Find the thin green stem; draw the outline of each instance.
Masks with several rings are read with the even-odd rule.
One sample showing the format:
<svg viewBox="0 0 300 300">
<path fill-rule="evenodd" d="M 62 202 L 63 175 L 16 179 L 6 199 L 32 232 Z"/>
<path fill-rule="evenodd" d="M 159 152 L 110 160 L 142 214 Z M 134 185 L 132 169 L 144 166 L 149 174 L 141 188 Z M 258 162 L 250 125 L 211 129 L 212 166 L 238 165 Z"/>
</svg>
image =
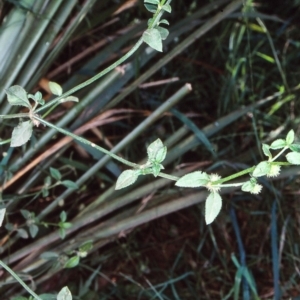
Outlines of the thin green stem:
<svg viewBox="0 0 300 300">
<path fill-rule="evenodd" d="M 0 265 L 16 279 L 28 292 L 29 293 L 36 299 L 38 300 L 42 300 L 37 294 L 33 292 L 17 274 L 5 264 L 0 260 Z"/>
<path fill-rule="evenodd" d="M 29 113 L 20 113 L 18 114 L 4 115 L 0 115 L 0 118 L 6 119 L 17 118 L 28 117 L 29 119 Z"/>
<path fill-rule="evenodd" d="M 82 143 L 90 146 L 98 150 L 103 153 L 108 155 L 116 160 L 117 160 L 124 164 L 134 168 L 138 168 L 140 167 L 138 164 L 132 163 L 112 153 L 104 148 L 101 147 L 89 141 L 70 132 L 51 123 L 50 123 L 36 115 L 32 117 L 41 123 L 58 131 L 67 136 L 69 136 L 78 141 Z"/>
<path fill-rule="evenodd" d="M 161 172 L 157 175 L 160 177 L 168 179 L 174 181 L 178 181 L 179 179 L 179 177 L 167 174 Z"/>
<path fill-rule="evenodd" d="M 214 185 L 223 184 L 221 183 L 226 182 L 228 181 L 244 175 L 249 173 L 253 172 L 256 166 L 249 168 L 236 173 L 229 176 L 221 179 L 214 182 L 213 183 Z"/>
<path fill-rule="evenodd" d="M 8 140 L 0 141 L 0 145 L 3 145 L 11 142 L 11 139 L 6 139 Z"/>
<path fill-rule="evenodd" d="M 60 96 L 50 101 L 46 104 L 42 106 L 35 111 L 37 113 L 57 103 L 62 99 L 89 85 L 103 76 L 109 72 L 114 69 L 122 63 L 134 53 L 140 47 L 143 42 L 143 40 L 141 37 L 138 41 L 128 53 L 127 53 L 113 64 L 102 71 L 93 77 L 82 83 L 76 86 L 68 91 L 64 93 Z"/>
<path fill-rule="evenodd" d="M 272 162 L 278 158 L 284 151 L 288 149 L 288 148 L 286 145 L 275 157 L 271 160 Z"/>
</svg>

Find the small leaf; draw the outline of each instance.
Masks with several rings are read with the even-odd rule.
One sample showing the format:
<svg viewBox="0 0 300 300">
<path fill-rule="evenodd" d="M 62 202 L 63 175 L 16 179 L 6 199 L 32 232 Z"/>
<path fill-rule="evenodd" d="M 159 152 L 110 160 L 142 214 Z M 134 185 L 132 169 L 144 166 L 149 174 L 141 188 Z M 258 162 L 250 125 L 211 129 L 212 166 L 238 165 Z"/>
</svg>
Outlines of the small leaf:
<svg viewBox="0 0 300 300">
<path fill-rule="evenodd" d="M 5 91 L 7 95 L 8 101 L 11 105 L 16 105 L 23 106 L 29 108 L 31 108 L 30 102 L 29 102 L 26 91 L 20 86 L 16 85 L 9 88 Z"/>
<path fill-rule="evenodd" d="M 42 195 L 44 198 L 49 196 L 49 190 L 47 188 L 43 188 L 42 191 Z"/>
<path fill-rule="evenodd" d="M 79 263 L 80 258 L 78 256 L 74 256 L 72 257 L 65 263 L 64 268 L 71 268 L 76 267 Z"/>
<path fill-rule="evenodd" d="M 133 184 L 137 179 L 139 175 L 139 171 L 137 170 L 124 170 L 120 175 L 117 180 L 115 189 L 118 190 L 126 187 Z"/>
<path fill-rule="evenodd" d="M 253 176 L 256 177 L 264 176 L 265 175 L 269 174 L 269 173 L 271 169 L 271 164 L 269 162 L 265 161 L 261 162 L 255 167 L 255 168 L 253 172 Z"/>
<path fill-rule="evenodd" d="M 81 252 L 85 252 L 90 251 L 93 247 L 93 241 L 86 241 L 86 242 L 81 245 L 80 244 L 79 251 Z"/>
<path fill-rule="evenodd" d="M 2 206 L 0 209 L 0 227 L 1 227 L 5 216 L 6 210 L 6 208 Z"/>
<path fill-rule="evenodd" d="M 50 167 L 50 173 L 53 178 L 59 181 L 60 181 L 62 176 L 61 175 L 60 171 L 57 169 Z"/>
<path fill-rule="evenodd" d="M 60 214 L 60 219 L 63 223 L 64 222 L 67 220 L 67 215 L 65 211 L 62 211 Z"/>
<path fill-rule="evenodd" d="M 286 138 L 286 143 L 289 145 L 293 143 L 294 141 L 295 135 L 294 130 L 290 130 L 287 135 Z"/>
<path fill-rule="evenodd" d="M 286 145 L 286 141 L 282 139 L 276 139 L 278 140 L 273 141 L 270 147 L 272 149 L 281 149 L 285 147 Z"/>
<path fill-rule="evenodd" d="M 72 223 L 68 222 L 60 222 L 59 225 L 59 227 L 64 229 L 68 229 L 72 227 Z"/>
<path fill-rule="evenodd" d="M 61 96 L 63 91 L 61 86 L 58 83 L 52 82 L 50 80 L 49 84 L 49 88 L 52 93 L 57 96 Z"/>
<path fill-rule="evenodd" d="M 10 146 L 12 147 L 16 147 L 21 146 L 27 142 L 30 138 L 32 134 L 32 132 L 33 124 L 31 120 L 23 122 L 22 122 L 16 127 L 14 129 L 12 133 L 11 143 Z"/>
<path fill-rule="evenodd" d="M 167 11 L 165 12 L 171 13 L 172 10 L 170 5 L 168 4 L 166 4 L 162 6 L 162 10 Z"/>
<path fill-rule="evenodd" d="M 205 202 L 205 220 L 207 225 L 211 223 L 212 223 L 219 213 L 221 209 L 222 205 L 222 200 L 220 195 L 216 192 L 211 192 Z"/>
<path fill-rule="evenodd" d="M 77 184 L 74 182 L 70 180 L 63 180 L 65 181 L 61 181 L 61 184 L 68 188 L 73 189 L 77 189 L 79 188 Z"/>
<path fill-rule="evenodd" d="M 5 228 L 9 231 L 14 231 L 15 229 L 13 224 L 11 223 L 7 223 L 5 226 Z"/>
<path fill-rule="evenodd" d="M 262 149 L 264 153 L 267 157 L 272 158 L 272 155 L 269 149 L 270 149 L 269 145 L 265 144 L 262 144 Z"/>
<path fill-rule="evenodd" d="M 57 300 L 72 300 L 72 296 L 70 290 L 69 291 L 68 287 L 64 287 L 59 293 L 57 296 Z"/>
<path fill-rule="evenodd" d="M 157 153 L 155 157 L 155 162 L 160 163 L 165 159 L 167 152 L 167 147 L 165 146 L 163 147 L 157 151 Z"/>
<path fill-rule="evenodd" d="M 160 1 L 158 0 L 144 0 L 144 3 L 150 3 L 158 6 L 160 3 Z"/>
<path fill-rule="evenodd" d="M 290 150 L 292 150 L 294 152 L 300 152 L 300 144 L 292 144 L 290 145 L 289 146 Z"/>
<path fill-rule="evenodd" d="M 164 40 L 168 37 L 169 33 L 170 32 L 166 29 L 162 27 L 158 26 L 156 28 L 159 32 L 161 36 L 161 39 Z"/>
<path fill-rule="evenodd" d="M 157 177 L 160 172 L 162 168 L 162 165 L 158 164 L 154 164 L 152 167 L 152 172 L 155 178 L 156 177 Z"/>
<path fill-rule="evenodd" d="M 142 37 L 144 42 L 146 43 L 152 48 L 160 52 L 162 52 L 162 39 L 160 33 L 157 29 L 153 28 L 149 29 L 148 29 L 144 32 Z"/>
<path fill-rule="evenodd" d="M 169 22 L 165 19 L 163 19 L 159 21 L 159 24 L 164 24 L 169 25 Z"/>
<path fill-rule="evenodd" d="M 66 230 L 63 228 L 59 228 L 59 237 L 60 235 L 61 239 L 64 239 L 66 235 Z"/>
<path fill-rule="evenodd" d="M 300 165 L 300 153 L 294 152 L 290 152 L 292 153 L 288 153 L 286 156 L 288 162 L 294 165 Z"/>
<path fill-rule="evenodd" d="M 176 186 L 185 187 L 197 187 L 206 186 L 210 179 L 209 175 L 207 173 L 199 171 L 196 171 L 185 175 L 178 180 L 175 184 Z"/>
<path fill-rule="evenodd" d="M 43 300 L 55 300 L 57 299 L 56 295 L 52 294 L 42 294 L 38 296 Z"/>
<path fill-rule="evenodd" d="M 253 184 L 250 180 L 246 182 L 242 185 L 241 190 L 245 192 L 250 192 L 253 188 Z"/>
<path fill-rule="evenodd" d="M 150 12 L 153 13 L 155 13 L 157 9 L 157 5 L 153 4 L 144 3 L 145 8 Z"/>
<path fill-rule="evenodd" d="M 42 93 L 39 91 L 37 91 L 34 96 L 34 97 L 36 100 L 37 101 L 43 100 L 42 99 Z"/>
<path fill-rule="evenodd" d="M 31 217 L 31 213 L 27 210 L 25 210 L 21 209 L 20 211 L 22 215 L 25 219 L 30 219 Z"/>
<path fill-rule="evenodd" d="M 35 238 L 39 230 L 38 226 L 34 224 L 30 224 L 29 227 L 30 236 L 33 238 Z"/>
<path fill-rule="evenodd" d="M 157 158 L 157 157 L 160 159 L 163 159 L 158 162 L 160 162 L 164 159 L 167 150 L 160 139 L 157 139 L 149 145 L 147 149 L 148 159 L 150 162 L 154 162 L 158 161 Z"/>
<path fill-rule="evenodd" d="M 18 234 L 21 238 L 26 239 L 28 238 L 28 234 L 26 230 L 21 228 L 19 229 L 17 229 Z"/>
</svg>

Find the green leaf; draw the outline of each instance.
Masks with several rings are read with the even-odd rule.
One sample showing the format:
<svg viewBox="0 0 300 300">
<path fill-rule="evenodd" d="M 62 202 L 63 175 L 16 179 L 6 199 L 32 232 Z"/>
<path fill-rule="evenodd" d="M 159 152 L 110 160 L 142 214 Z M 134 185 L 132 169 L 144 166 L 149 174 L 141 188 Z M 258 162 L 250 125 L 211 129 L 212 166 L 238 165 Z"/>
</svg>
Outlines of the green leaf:
<svg viewBox="0 0 300 300">
<path fill-rule="evenodd" d="M 67 220 L 67 215 L 65 211 L 62 211 L 60 214 L 60 219 L 63 223 L 64 222 Z"/>
<path fill-rule="evenodd" d="M 56 295 L 52 294 L 42 294 L 38 296 L 43 300 L 55 300 L 57 299 Z"/>
<path fill-rule="evenodd" d="M 59 236 L 62 238 L 60 239 L 64 239 L 66 235 L 66 230 L 65 229 L 60 227 L 59 230 Z"/>
<path fill-rule="evenodd" d="M 61 184 L 68 188 L 74 189 L 78 189 L 79 188 L 77 184 L 74 182 L 70 180 L 63 180 L 65 181 L 61 181 Z"/>
<path fill-rule="evenodd" d="M 159 163 L 163 161 L 165 157 L 167 152 L 167 148 L 165 147 L 160 139 L 157 139 L 149 145 L 147 149 L 148 159 L 151 162 L 157 162 Z"/>
<path fill-rule="evenodd" d="M 164 40 L 168 37 L 169 33 L 170 32 L 166 29 L 162 27 L 158 26 L 156 27 L 155 27 L 159 32 L 161 36 L 161 39 Z"/>
<path fill-rule="evenodd" d="M 81 245 L 80 244 L 79 251 L 81 252 L 85 252 L 90 251 L 93 247 L 93 241 L 91 240 L 92 241 L 87 241 Z"/>
<path fill-rule="evenodd" d="M 26 239 L 28 238 L 28 234 L 26 230 L 21 228 L 19 229 L 17 229 L 18 234 L 21 238 Z"/>
<path fill-rule="evenodd" d="M 68 229 L 72 227 L 72 223 L 68 222 L 60 222 L 59 225 L 59 227 L 64 229 Z"/>
<path fill-rule="evenodd" d="M 154 0 L 145 0 L 144 3 L 145 8 L 150 12 L 153 13 L 155 13 L 158 7 L 159 1 L 157 0 L 158 1 Z"/>
<path fill-rule="evenodd" d="M 252 191 L 253 188 L 253 184 L 250 180 L 246 182 L 242 185 L 241 190 L 245 192 L 249 192 Z"/>
<path fill-rule="evenodd" d="M 206 186 L 210 180 L 210 178 L 208 174 L 204 172 L 198 171 L 196 171 L 185 175 L 178 180 L 175 184 L 176 186 L 185 187 L 197 187 Z"/>
<path fill-rule="evenodd" d="M 30 211 L 21 209 L 20 211 L 22 215 L 25 219 L 30 219 L 31 217 L 31 212 Z"/>
<path fill-rule="evenodd" d="M 153 28 L 149 28 L 151 29 L 148 29 L 144 32 L 142 37 L 144 42 L 146 43 L 152 48 L 160 52 L 162 52 L 162 39 L 160 33 L 157 29 Z"/>
<path fill-rule="evenodd" d="M 124 170 L 120 175 L 117 180 L 115 189 L 118 190 L 126 187 L 133 184 L 137 179 L 139 175 L 140 174 L 138 170 Z"/>
<path fill-rule="evenodd" d="M 39 91 L 37 91 L 34 96 L 35 100 L 38 102 L 42 100 L 42 93 Z"/>
<path fill-rule="evenodd" d="M 292 144 L 290 145 L 289 146 L 290 150 L 292 150 L 294 152 L 300 152 L 300 144 Z"/>
<path fill-rule="evenodd" d="M 12 105 L 16 105 L 23 106 L 29 108 L 31 108 L 30 102 L 29 102 L 26 91 L 21 86 L 15 85 L 5 90 L 6 94 L 7 94 L 8 102 Z"/>
<path fill-rule="evenodd" d="M 6 208 L 2 206 L 0 209 L 0 227 L 1 227 L 5 216 L 6 210 Z"/>
<path fill-rule="evenodd" d="M 53 82 L 49 82 L 49 88 L 52 93 L 57 96 L 61 96 L 63 91 L 61 86 L 57 83 Z"/>
<path fill-rule="evenodd" d="M 286 143 L 289 145 L 293 143 L 294 141 L 295 135 L 294 130 L 290 130 L 287 135 L 286 138 Z"/>
<path fill-rule="evenodd" d="M 220 195 L 216 192 L 211 192 L 205 202 L 205 220 L 207 225 L 211 223 L 212 223 L 219 213 L 221 209 L 222 205 L 222 200 Z"/>
<path fill-rule="evenodd" d="M 50 167 L 50 173 L 52 177 L 58 181 L 60 181 L 62 176 L 61 175 L 60 171 L 57 169 Z"/>
<path fill-rule="evenodd" d="M 39 230 L 39 227 L 38 226 L 34 224 L 30 224 L 29 227 L 29 232 L 31 237 L 34 238 L 35 238 Z"/>
<path fill-rule="evenodd" d="M 264 176 L 265 175 L 269 174 L 269 173 L 271 169 L 271 164 L 269 162 L 265 161 L 261 162 L 255 167 L 255 168 L 253 172 L 253 176 L 256 177 Z"/>
<path fill-rule="evenodd" d="M 74 256 L 72 257 L 65 263 L 64 268 L 71 268 L 76 267 L 79 263 L 80 258 L 78 256 Z"/>
<path fill-rule="evenodd" d="M 69 291 L 68 287 L 64 287 L 59 293 L 57 296 L 57 300 L 72 300 L 72 296 L 70 290 Z"/>
<path fill-rule="evenodd" d="M 162 6 L 162 10 L 167 11 L 165 12 L 171 13 L 172 10 L 170 5 L 168 4 L 166 4 Z"/>
<path fill-rule="evenodd" d="M 290 152 L 292 153 L 288 153 L 286 156 L 288 162 L 294 165 L 300 165 L 300 153 L 294 152 Z"/>
<path fill-rule="evenodd" d="M 10 146 L 12 147 L 16 147 L 21 146 L 27 142 L 30 138 L 32 134 L 32 132 L 33 124 L 31 120 L 27 120 L 29 121 L 22 122 L 16 127 L 14 129 L 12 133 L 12 136 Z"/>
<path fill-rule="evenodd" d="M 163 167 L 161 164 L 154 164 L 152 167 L 152 172 L 155 178 L 156 177 L 157 177 Z"/>
<path fill-rule="evenodd" d="M 272 155 L 269 149 L 270 149 L 270 146 L 266 144 L 262 144 L 262 149 L 264 153 L 267 157 L 272 158 Z"/>
<path fill-rule="evenodd" d="M 144 0 L 144 3 L 150 3 L 158 6 L 160 3 L 160 1 L 158 0 Z"/>
<path fill-rule="evenodd" d="M 14 231 L 15 229 L 13 224 L 11 223 L 7 223 L 6 225 L 5 223 L 5 228 L 9 231 Z"/>
<path fill-rule="evenodd" d="M 169 22 L 165 19 L 163 19 L 159 21 L 159 24 L 164 24 L 169 25 Z"/>
<path fill-rule="evenodd" d="M 276 139 L 278 140 L 273 141 L 270 147 L 272 149 L 281 149 L 285 147 L 286 145 L 286 141 L 282 139 Z"/>
</svg>

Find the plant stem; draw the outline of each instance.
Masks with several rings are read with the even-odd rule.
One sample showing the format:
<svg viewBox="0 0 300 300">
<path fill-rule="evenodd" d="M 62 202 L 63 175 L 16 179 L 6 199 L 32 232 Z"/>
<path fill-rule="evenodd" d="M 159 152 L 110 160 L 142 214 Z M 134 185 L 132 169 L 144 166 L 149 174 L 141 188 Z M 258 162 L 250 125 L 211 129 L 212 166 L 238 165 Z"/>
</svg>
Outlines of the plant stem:
<svg viewBox="0 0 300 300">
<path fill-rule="evenodd" d="M 36 114 L 37 113 L 59 102 L 59 100 L 63 99 L 81 89 L 89 85 L 103 76 L 109 72 L 114 69 L 122 63 L 134 53 L 140 47 L 143 42 L 143 40 L 141 37 L 138 41 L 128 53 L 127 53 L 113 64 L 102 71 L 93 77 L 78 85 L 66 92 L 60 96 L 50 101 L 46 104 L 35 110 Z"/>
<path fill-rule="evenodd" d="M 20 113 L 18 114 L 4 115 L 0 115 L 0 118 L 6 119 L 17 118 L 25 117 L 29 117 L 29 113 Z"/>
<path fill-rule="evenodd" d="M 103 153 L 108 155 L 116 160 L 117 160 L 124 164 L 134 168 L 138 168 L 140 167 L 138 164 L 132 163 L 112 153 L 104 148 L 101 147 L 89 141 L 70 132 L 51 123 L 50 123 L 36 115 L 32 117 L 41 123 L 47 126 L 55 129 L 63 134 L 67 136 L 69 136 L 78 141 L 82 143 L 90 146 L 98 150 Z"/>
<path fill-rule="evenodd" d="M 213 182 L 214 185 L 218 185 L 228 181 L 244 175 L 249 173 L 253 172 L 256 166 L 249 168 L 241 171 L 237 173 L 233 174 L 229 176 Z"/>
<path fill-rule="evenodd" d="M 5 264 L 0 260 L 0 265 L 16 279 L 28 292 L 29 293 L 36 299 L 38 300 L 42 300 L 37 294 L 33 292 L 17 274 Z"/>
<path fill-rule="evenodd" d="M 272 162 L 278 158 L 284 151 L 288 149 L 288 148 L 286 145 L 275 157 L 271 160 Z"/>
<path fill-rule="evenodd" d="M 167 174 L 161 172 L 157 175 L 160 177 L 165 178 L 170 180 L 175 181 L 179 180 L 179 177 Z"/>
</svg>

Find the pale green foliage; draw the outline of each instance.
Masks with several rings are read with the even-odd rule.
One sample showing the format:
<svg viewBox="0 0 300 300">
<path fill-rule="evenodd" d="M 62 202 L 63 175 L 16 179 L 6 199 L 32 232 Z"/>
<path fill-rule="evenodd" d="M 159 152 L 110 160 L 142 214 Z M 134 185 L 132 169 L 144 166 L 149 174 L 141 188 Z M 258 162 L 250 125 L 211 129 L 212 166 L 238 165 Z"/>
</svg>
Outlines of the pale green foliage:
<svg viewBox="0 0 300 300">
<path fill-rule="evenodd" d="M 72 300 L 72 296 L 70 290 L 69 291 L 68 287 L 64 287 L 59 293 L 57 297 L 57 300 Z"/>
<path fill-rule="evenodd" d="M 207 198 L 205 204 L 205 220 L 207 225 L 211 223 L 212 223 L 219 213 L 221 209 L 222 205 L 222 200 L 220 195 L 216 192 L 211 192 Z"/>
<path fill-rule="evenodd" d="M 126 170 L 121 173 L 117 180 L 115 189 L 118 190 L 126 187 L 133 184 L 137 179 L 140 174 L 140 171 L 138 170 Z"/>
<path fill-rule="evenodd" d="M 7 89 L 6 91 L 8 102 L 12 105 L 16 105 L 23 106 L 29 108 L 31 108 L 30 102 L 29 102 L 26 91 L 20 86 L 15 85 Z"/>
<path fill-rule="evenodd" d="M 29 121 L 25 121 L 20 123 L 17 127 L 15 127 L 12 133 L 11 143 L 11 147 L 17 147 L 21 146 L 27 142 L 31 137 L 33 129 L 33 123 L 30 119 Z"/>
<path fill-rule="evenodd" d="M 57 83 L 53 82 L 49 82 L 49 88 L 52 93 L 57 96 L 61 96 L 63 92 L 62 87 Z"/>
</svg>

